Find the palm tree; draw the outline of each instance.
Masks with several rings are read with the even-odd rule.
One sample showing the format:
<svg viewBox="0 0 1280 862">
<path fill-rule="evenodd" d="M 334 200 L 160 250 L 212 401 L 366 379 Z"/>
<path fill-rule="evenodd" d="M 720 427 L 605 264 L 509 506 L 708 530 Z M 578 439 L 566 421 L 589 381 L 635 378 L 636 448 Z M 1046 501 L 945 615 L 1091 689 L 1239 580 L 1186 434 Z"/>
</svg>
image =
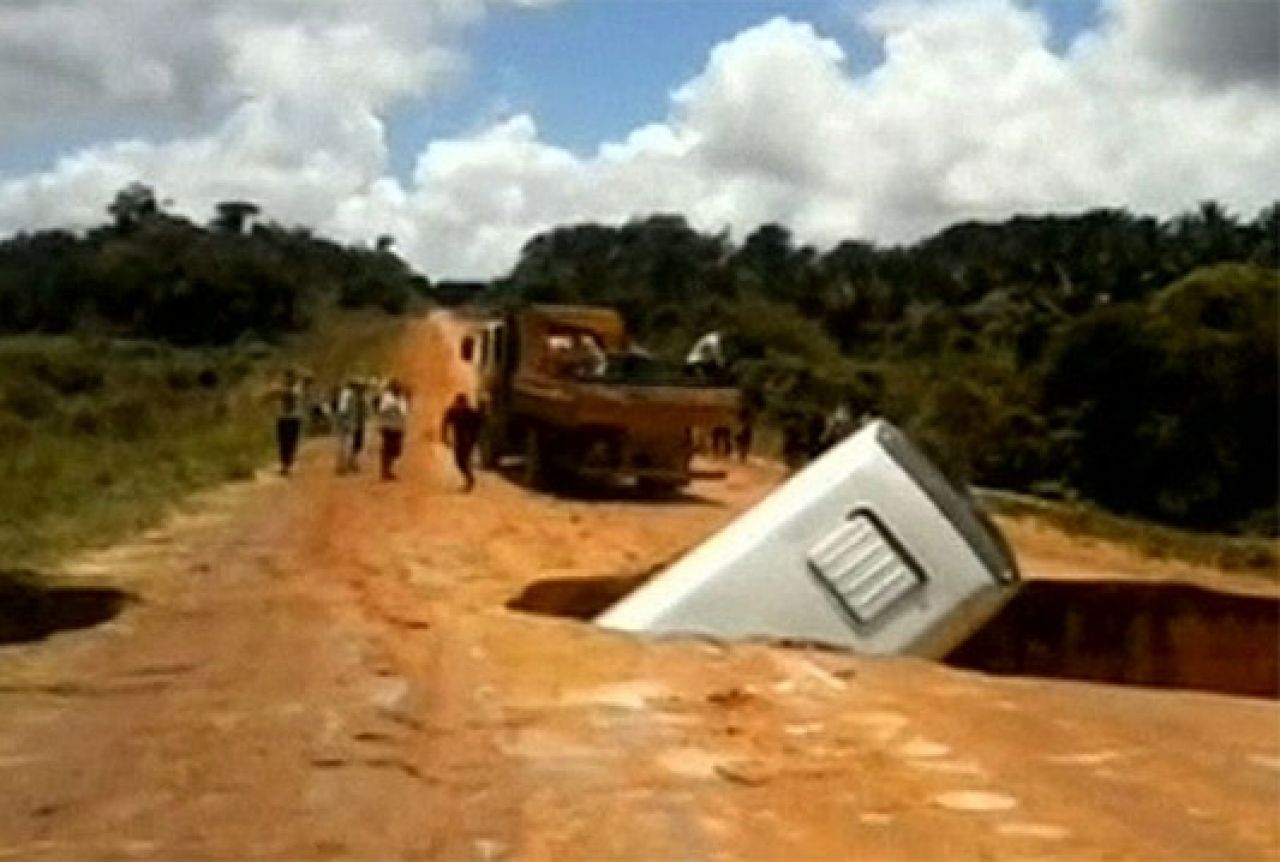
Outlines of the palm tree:
<svg viewBox="0 0 1280 862">
<path fill-rule="evenodd" d="M 216 215 L 210 224 L 215 229 L 235 234 L 240 234 L 244 232 L 249 220 L 260 214 L 261 208 L 252 202 L 234 200 L 221 202 L 216 205 Z"/>
</svg>

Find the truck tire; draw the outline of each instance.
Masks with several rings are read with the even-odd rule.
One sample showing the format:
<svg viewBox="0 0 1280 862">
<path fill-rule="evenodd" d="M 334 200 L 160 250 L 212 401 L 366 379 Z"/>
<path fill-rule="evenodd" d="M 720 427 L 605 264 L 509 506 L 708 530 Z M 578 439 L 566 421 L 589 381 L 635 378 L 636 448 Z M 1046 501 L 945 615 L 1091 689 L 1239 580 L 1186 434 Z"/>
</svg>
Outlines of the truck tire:
<svg viewBox="0 0 1280 862">
<path fill-rule="evenodd" d="M 552 483 L 552 467 L 546 432 L 542 429 L 535 427 L 528 429 L 525 435 L 524 464 L 523 473 L 524 483 L 527 487 L 537 490 L 548 490 Z"/>
<path fill-rule="evenodd" d="M 486 429 L 481 432 L 479 443 L 479 450 L 480 462 L 482 469 L 493 471 L 498 469 L 502 453 L 499 447 L 497 434 L 493 430 Z"/>
<path fill-rule="evenodd" d="M 636 486 L 639 493 L 644 496 L 655 499 L 664 499 L 674 497 L 685 487 L 686 483 L 678 480 L 650 479 L 639 479 Z"/>
</svg>

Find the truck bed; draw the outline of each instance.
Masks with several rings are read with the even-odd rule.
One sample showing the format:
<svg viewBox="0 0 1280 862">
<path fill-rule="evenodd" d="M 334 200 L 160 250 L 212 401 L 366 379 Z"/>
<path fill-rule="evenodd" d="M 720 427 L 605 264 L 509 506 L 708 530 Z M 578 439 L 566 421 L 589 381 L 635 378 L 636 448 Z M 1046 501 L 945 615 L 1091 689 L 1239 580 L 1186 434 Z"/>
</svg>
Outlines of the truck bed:
<svg viewBox="0 0 1280 862">
<path fill-rule="evenodd" d="M 570 380 L 531 375 L 516 379 L 513 395 L 516 408 L 521 412 L 555 426 L 614 425 L 633 425 L 639 421 L 647 426 L 690 428 L 729 424 L 735 420 L 740 402 L 738 392 L 732 388 L 691 384 L 616 383 L 607 381 Z"/>
</svg>

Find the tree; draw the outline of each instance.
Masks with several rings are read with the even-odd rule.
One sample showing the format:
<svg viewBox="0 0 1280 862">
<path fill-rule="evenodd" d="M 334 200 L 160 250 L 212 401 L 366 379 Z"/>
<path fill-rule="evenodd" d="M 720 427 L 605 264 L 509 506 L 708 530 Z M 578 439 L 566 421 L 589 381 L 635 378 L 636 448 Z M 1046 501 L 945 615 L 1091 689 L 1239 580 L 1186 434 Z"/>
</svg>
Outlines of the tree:
<svg viewBox="0 0 1280 862">
<path fill-rule="evenodd" d="M 133 182 L 119 191 L 106 209 L 113 219 L 116 228 L 120 233 L 128 232 L 159 212 L 159 204 L 153 189 L 139 182 Z"/>
<path fill-rule="evenodd" d="M 253 202 L 233 200 L 220 202 L 216 206 L 216 214 L 210 225 L 217 230 L 234 234 L 243 234 L 250 220 L 260 214 L 261 208 Z"/>
</svg>

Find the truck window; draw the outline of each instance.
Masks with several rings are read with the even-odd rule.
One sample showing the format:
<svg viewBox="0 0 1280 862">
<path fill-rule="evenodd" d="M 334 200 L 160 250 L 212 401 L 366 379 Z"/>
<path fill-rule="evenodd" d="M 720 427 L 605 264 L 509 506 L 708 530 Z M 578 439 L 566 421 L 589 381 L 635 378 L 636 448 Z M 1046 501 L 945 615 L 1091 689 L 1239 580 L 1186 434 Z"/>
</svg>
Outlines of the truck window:
<svg viewBox="0 0 1280 862">
<path fill-rule="evenodd" d="M 475 338 L 472 336 L 467 336 L 462 339 L 460 351 L 462 360 L 469 363 L 472 362 L 475 354 Z"/>
</svg>

